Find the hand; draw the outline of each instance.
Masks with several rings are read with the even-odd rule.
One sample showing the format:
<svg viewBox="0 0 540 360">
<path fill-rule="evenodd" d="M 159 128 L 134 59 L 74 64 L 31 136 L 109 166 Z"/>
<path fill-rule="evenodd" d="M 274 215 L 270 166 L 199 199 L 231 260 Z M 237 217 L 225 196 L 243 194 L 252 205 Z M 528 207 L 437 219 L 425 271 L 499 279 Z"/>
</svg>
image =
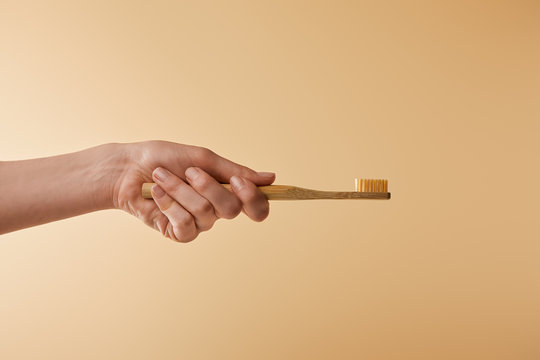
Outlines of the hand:
<svg viewBox="0 0 540 360">
<path fill-rule="evenodd" d="M 232 219 L 242 211 L 254 221 L 262 221 L 269 215 L 269 202 L 256 186 L 269 185 L 275 180 L 275 174 L 255 171 L 230 161 L 205 148 L 161 141 L 146 142 L 120 145 L 127 160 L 126 165 L 113 186 L 113 202 L 115 207 L 127 211 L 171 239 L 181 242 L 188 242 L 196 238 L 200 232 L 209 230 L 218 218 Z M 143 199 L 141 195 L 142 182 L 156 182 L 152 190 L 154 200 Z M 225 189 L 220 183 L 230 183 L 234 192 Z"/>
</svg>

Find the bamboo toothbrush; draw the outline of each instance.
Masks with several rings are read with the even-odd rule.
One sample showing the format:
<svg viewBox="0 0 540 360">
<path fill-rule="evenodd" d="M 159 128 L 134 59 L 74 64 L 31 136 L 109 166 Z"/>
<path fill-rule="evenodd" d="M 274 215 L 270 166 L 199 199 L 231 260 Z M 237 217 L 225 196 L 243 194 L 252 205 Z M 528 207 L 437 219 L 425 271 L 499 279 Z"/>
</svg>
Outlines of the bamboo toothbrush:
<svg viewBox="0 0 540 360">
<path fill-rule="evenodd" d="M 259 186 L 258 188 L 264 193 L 269 200 L 299 200 L 322 199 L 378 199 L 382 200 L 391 198 L 391 194 L 388 190 L 388 180 L 376 179 L 355 179 L 355 191 L 349 192 L 324 191 L 308 189 L 294 186 L 282 185 Z M 154 183 L 144 183 L 142 186 L 142 194 L 143 198 L 152 198 L 151 189 Z M 221 184 L 226 188 L 230 190 L 230 184 Z"/>
</svg>

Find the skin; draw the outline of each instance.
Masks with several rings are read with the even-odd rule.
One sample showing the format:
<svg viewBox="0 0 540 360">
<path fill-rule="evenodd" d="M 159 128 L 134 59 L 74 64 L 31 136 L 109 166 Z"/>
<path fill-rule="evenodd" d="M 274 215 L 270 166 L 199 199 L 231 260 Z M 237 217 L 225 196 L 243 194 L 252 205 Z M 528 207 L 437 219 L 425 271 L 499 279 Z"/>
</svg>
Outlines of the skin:
<svg viewBox="0 0 540 360">
<path fill-rule="evenodd" d="M 242 212 L 255 221 L 263 221 L 269 214 L 269 203 L 257 186 L 273 184 L 275 174 L 255 171 L 226 159 L 205 148 L 162 141 L 149 141 L 129 144 L 106 144 L 74 153 L 38 159 L 0 162 L 0 234 L 95 211 L 107 209 L 121 209 L 135 216 L 167 237 L 179 242 L 190 242 L 202 232 L 209 230 L 219 218 L 232 219 Z M 154 200 L 143 199 L 141 195 L 142 182 L 156 182 L 152 190 Z M 230 183 L 233 191 L 226 190 L 220 183 Z"/>
</svg>

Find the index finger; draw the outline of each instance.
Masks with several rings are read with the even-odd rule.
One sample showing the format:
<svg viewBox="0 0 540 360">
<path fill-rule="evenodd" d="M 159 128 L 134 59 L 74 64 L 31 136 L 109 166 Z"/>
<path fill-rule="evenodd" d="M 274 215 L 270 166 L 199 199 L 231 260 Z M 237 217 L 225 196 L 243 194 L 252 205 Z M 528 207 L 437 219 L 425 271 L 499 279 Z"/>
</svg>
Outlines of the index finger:
<svg viewBox="0 0 540 360">
<path fill-rule="evenodd" d="M 245 166 L 241 165 L 222 157 L 209 149 L 201 148 L 194 153 L 194 163 L 221 183 L 227 183 L 233 175 L 240 176 L 252 182 L 256 185 L 271 185 L 275 179 L 275 174 L 270 172 L 257 172 Z"/>
</svg>

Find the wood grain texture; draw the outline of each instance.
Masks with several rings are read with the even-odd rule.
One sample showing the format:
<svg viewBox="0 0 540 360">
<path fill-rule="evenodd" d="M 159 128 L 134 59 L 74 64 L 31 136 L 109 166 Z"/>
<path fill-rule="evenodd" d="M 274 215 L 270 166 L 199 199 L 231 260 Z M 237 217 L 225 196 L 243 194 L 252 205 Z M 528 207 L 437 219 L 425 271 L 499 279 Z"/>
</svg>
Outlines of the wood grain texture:
<svg viewBox="0 0 540 360">
<path fill-rule="evenodd" d="M 260 186 L 259 188 L 266 196 L 270 200 L 305 200 L 328 199 L 362 199 L 387 200 L 391 198 L 391 192 L 355 192 L 321 191 L 286 185 L 271 185 L 269 186 Z M 143 198 L 152 198 L 151 189 L 154 183 L 144 183 L 142 187 L 142 194 Z M 221 184 L 226 188 L 230 190 L 230 184 Z"/>
</svg>

